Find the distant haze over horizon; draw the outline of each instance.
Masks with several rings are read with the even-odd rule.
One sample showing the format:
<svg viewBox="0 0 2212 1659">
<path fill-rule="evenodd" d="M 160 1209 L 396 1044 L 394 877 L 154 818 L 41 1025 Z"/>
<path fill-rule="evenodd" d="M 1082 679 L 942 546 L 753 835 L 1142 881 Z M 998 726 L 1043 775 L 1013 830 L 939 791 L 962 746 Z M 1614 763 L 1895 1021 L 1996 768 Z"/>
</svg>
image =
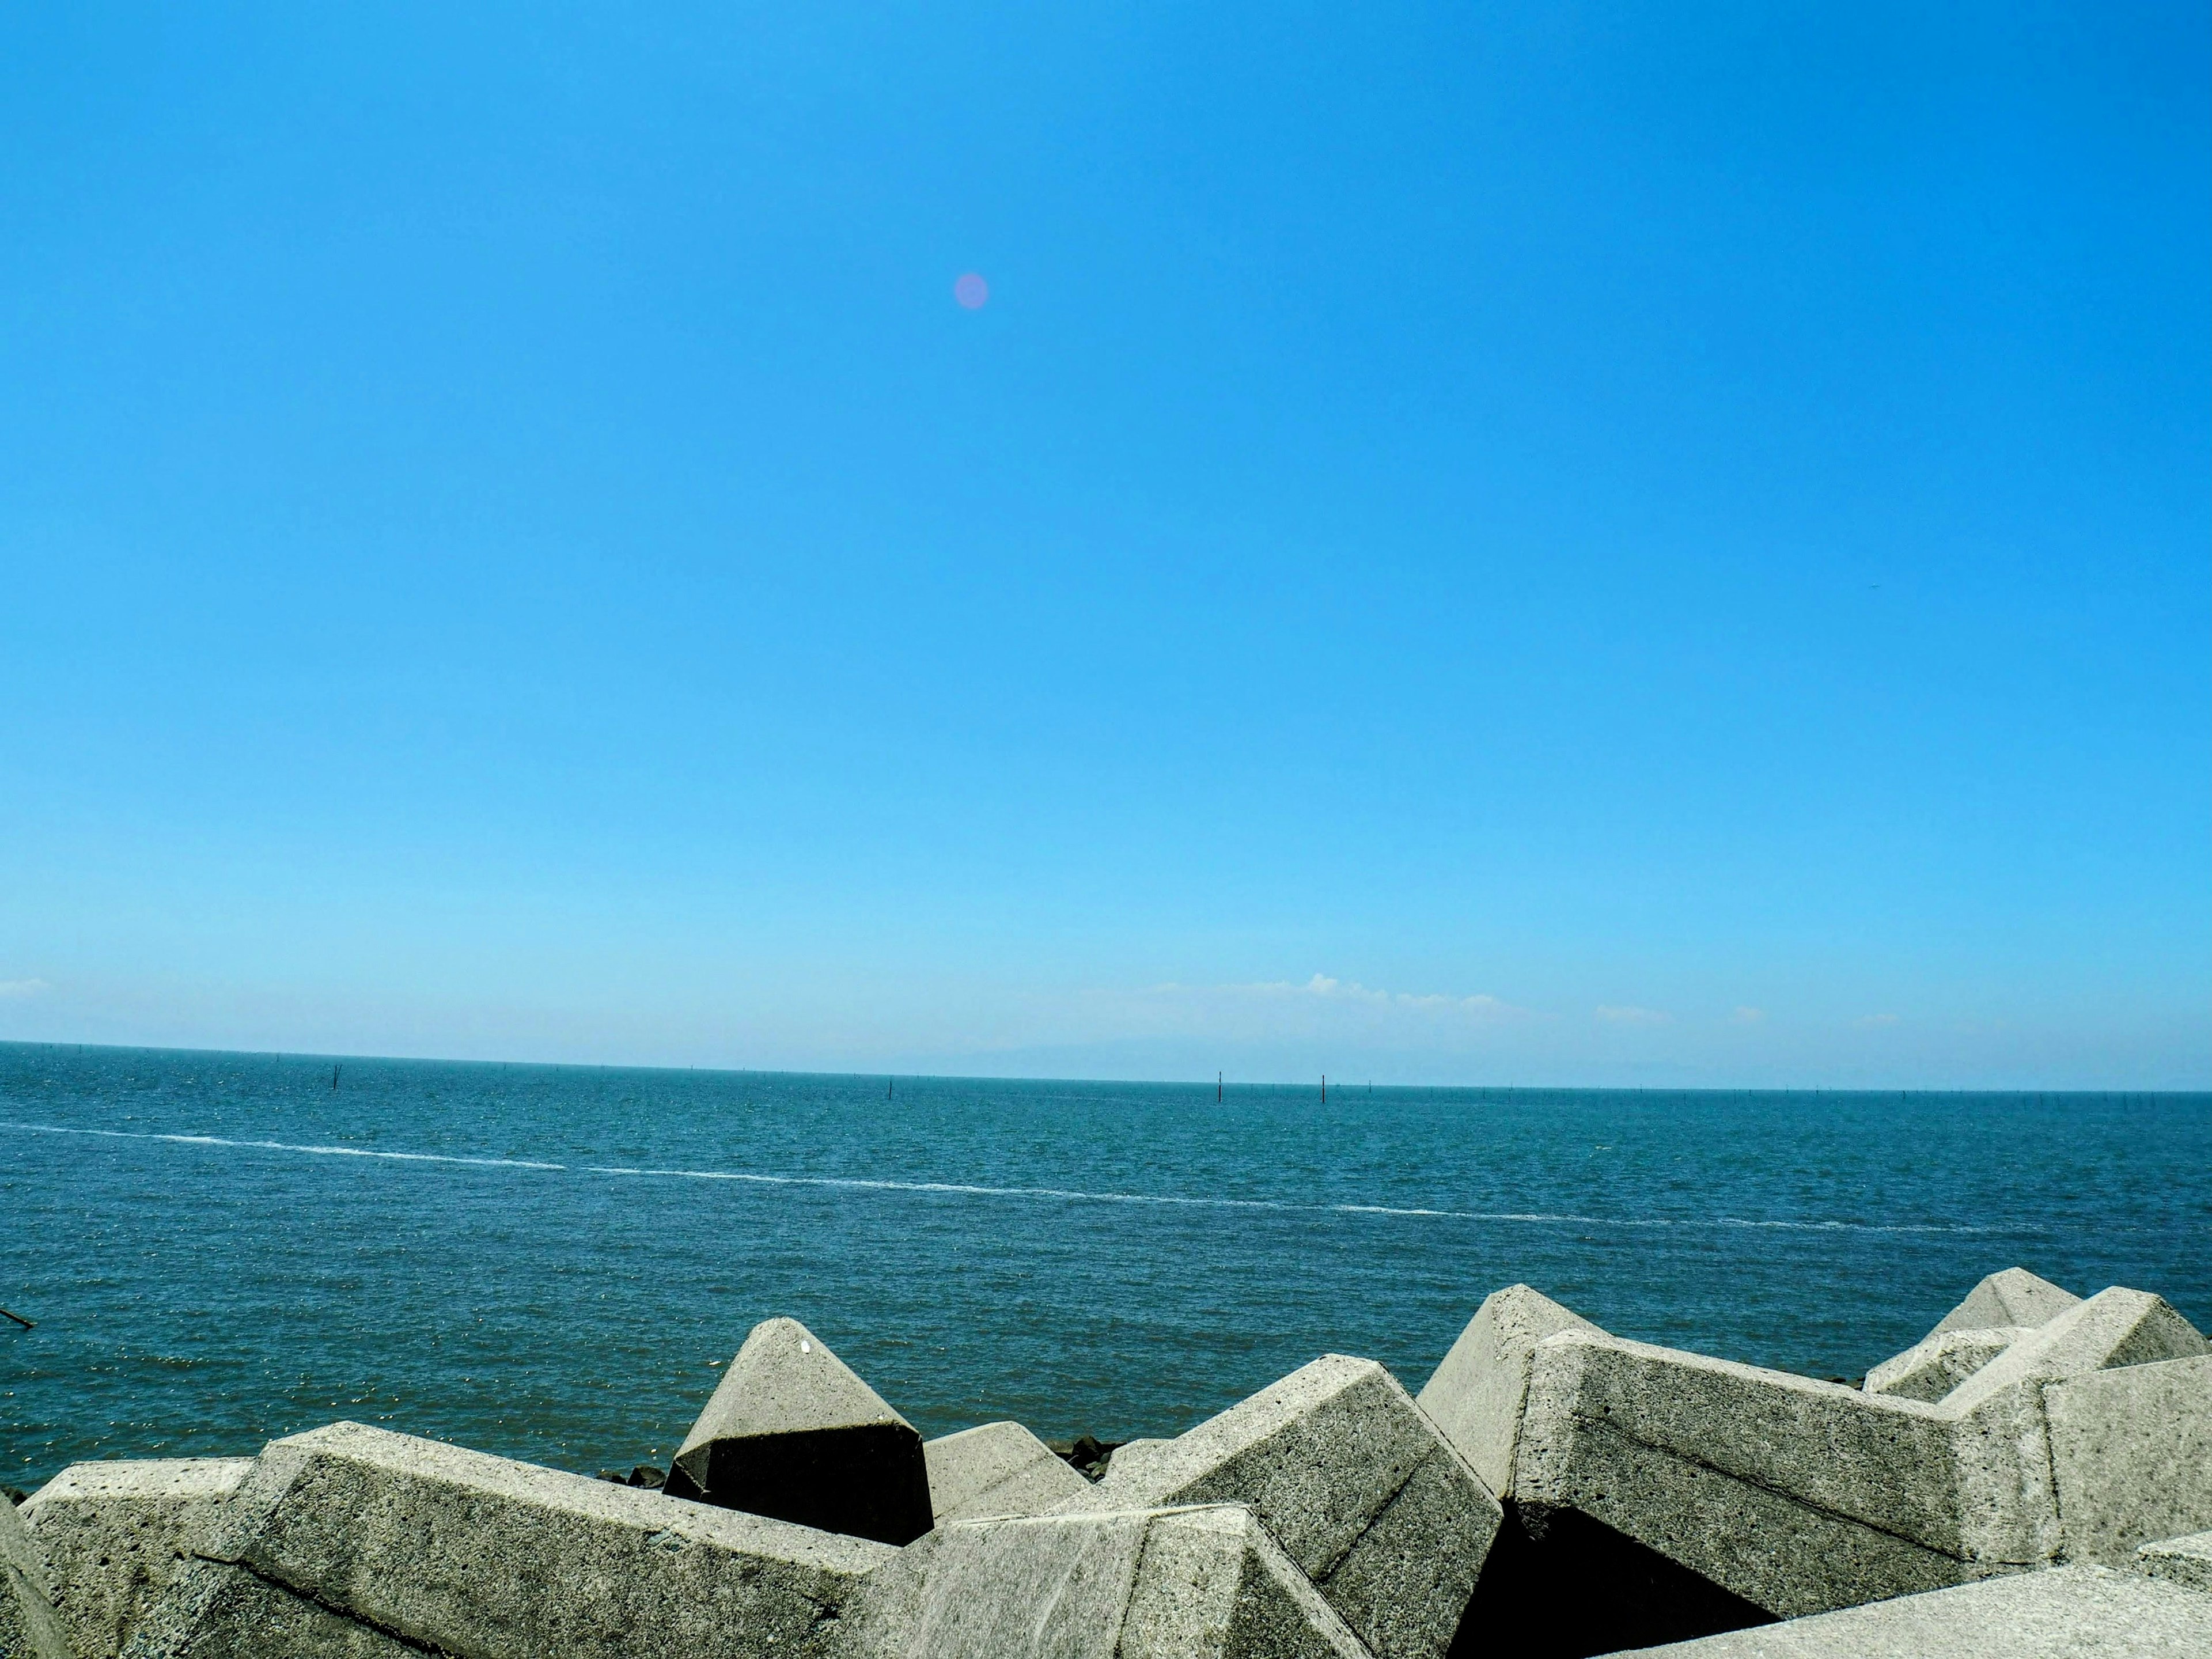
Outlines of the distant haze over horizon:
<svg viewBox="0 0 2212 1659">
<path fill-rule="evenodd" d="M 2212 1085 L 2212 16 L 2202 5 L 1732 8 L 1602 6 L 741 8 L 17 9 L 0 27 L 0 1040 L 863 1073 L 1582 1085 L 2160 1090 Z"/>
</svg>

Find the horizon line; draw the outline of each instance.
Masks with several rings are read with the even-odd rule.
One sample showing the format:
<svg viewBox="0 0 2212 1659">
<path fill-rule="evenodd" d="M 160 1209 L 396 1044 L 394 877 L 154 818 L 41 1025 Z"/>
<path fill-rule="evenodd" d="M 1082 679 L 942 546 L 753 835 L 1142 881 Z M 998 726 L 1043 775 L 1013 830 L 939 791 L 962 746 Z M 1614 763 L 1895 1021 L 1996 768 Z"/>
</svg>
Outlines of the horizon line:
<svg viewBox="0 0 2212 1659">
<path fill-rule="evenodd" d="M 860 1070 L 696 1065 L 649 1062 L 491 1059 L 428 1054 L 384 1054 L 287 1048 L 245 1048 L 0 1038 L 0 1049 L 42 1049 L 307 1061 L 340 1066 L 350 1063 L 532 1068 L 550 1071 L 645 1072 L 731 1077 L 773 1077 L 945 1084 L 1049 1084 L 1197 1090 L 1205 1088 L 1320 1091 L 1323 1073 L 1291 1079 L 1074 1077 L 908 1070 Z M 1386 1083 L 1355 1079 L 1330 1081 L 1328 1088 L 1349 1093 L 1441 1091 L 1526 1094 L 1758 1095 L 2064 1097 L 2100 1097 L 2212 1096 L 2212 1087 L 2046 1087 L 1938 1085 L 1734 1085 L 1455 1083 Z"/>
</svg>

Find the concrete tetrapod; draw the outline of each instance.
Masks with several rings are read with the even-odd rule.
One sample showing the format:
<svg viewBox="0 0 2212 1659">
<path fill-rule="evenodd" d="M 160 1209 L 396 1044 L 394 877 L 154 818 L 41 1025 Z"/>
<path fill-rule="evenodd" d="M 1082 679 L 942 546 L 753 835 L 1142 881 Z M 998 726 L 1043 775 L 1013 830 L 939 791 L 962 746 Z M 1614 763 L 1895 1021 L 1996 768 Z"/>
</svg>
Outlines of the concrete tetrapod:
<svg viewBox="0 0 2212 1659">
<path fill-rule="evenodd" d="M 2025 1573 L 1679 1644 L 1635 1650 L 1650 1659 L 2197 1659 L 2212 1651 L 2212 1597 L 2169 1583 L 2090 1565 Z"/>
<path fill-rule="evenodd" d="M 867 1583 L 836 1640 L 839 1659 L 1368 1659 L 1367 1651 L 1249 1510 L 1235 1504 L 957 1521 L 910 1547 Z"/>
<path fill-rule="evenodd" d="M 216 1517 L 252 1466 L 251 1458 L 102 1461 L 72 1465 L 51 1480 L 23 1506 L 23 1517 L 51 1569 L 57 1612 L 79 1659 L 114 1659 L 139 1617 L 190 1562 L 207 1538 Z"/>
<path fill-rule="evenodd" d="M 46 1565 L 14 1503 L 0 1496 L 0 1659 L 72 1659 L 70 1644 L 54 1609 Z"/>
<path fill-rule="evenodd" d="M 1934 1405 L 1613 1338 L 1592 1328 L 1563 1329 L 1528 1346 L 1528 1380 L 1510 1436 L 1492 1417 L 1477 1448 L 1494 1458 L 1499 1440 L 1511 1443 L 1510 1499 L 1521 1514 L 1572 1511 L 1661 1556 L 1742 1602 L 1753 1615 L 1796 1617 L 2065 1560 L 2118 1559 L 2150 1536 L 2197 1524 L 2197 1486 L 2148 1505 L 2130 1500 L 2090 1467 L 2100 1456 L 2131 1470 L 2157 1468 L 2160 1443 L 2193 1444 L 2212 1401 L 2155 1363 L 2205 1353 L 2205 1340 L 2155 1296 L 2118 1288 L 2073 1305 L 2021 1338 Z M 2069 1478 L 2081 1495 L 2069 1533 L 2060 1497 Z M 2057 1466 L 2052 1451 L 2065 1443 L 2100 1449 Z M 1510 1399 L 1510 1379 L 1490 1387 L 1491 1398 Z"/>
<path fill-rule="evenodd" d="M 1389 1373 L 1372 1360 L 1328 1354 L 1173 1440 L 1122 1448 L 1096 1488 L 1072 1498 L 1058 1510 L 1146 1509 L 1174 1504 L 1231 1503 L 1245 1504 L 1346 1624 L 1380 1659 L 1430 1659 L 1448 1650 L 1501 1522 L 1498 1500 Z"/>
<path fill-rule="evenodd" d="M 921 1437 L 912 1426 L 797 1321 L 776 1317 L 751 1330 L 675 1457 L 665 1492 L 829 1531 L 902 1546 L 931 1528 L 930 1481 Z"/>
<path fill-rule="evenodd" d="M 940 1527 L 952 1521 L 997 1516 L 1036 1515 L 1088 1490 L 1090 1483 L 1023 1425 L 1006 1421 L 988 1424 L 925 1443 L 924 1449 L 934 1522 Z"/>
<path fill-rule="evenodd" d="M 897 1553 L 883 1546 L 343 1422 L 269 1444 L 220 1517 L 196 1565 L 140 1620 L 125 1650 L 128 1659 L 213 1659 L 231 1654 L 274 1659 L 422 1650 L 483 1659 L 737 1659 L 765 1650 L 807 1653 L 862 1577 Z"/>
</svg>

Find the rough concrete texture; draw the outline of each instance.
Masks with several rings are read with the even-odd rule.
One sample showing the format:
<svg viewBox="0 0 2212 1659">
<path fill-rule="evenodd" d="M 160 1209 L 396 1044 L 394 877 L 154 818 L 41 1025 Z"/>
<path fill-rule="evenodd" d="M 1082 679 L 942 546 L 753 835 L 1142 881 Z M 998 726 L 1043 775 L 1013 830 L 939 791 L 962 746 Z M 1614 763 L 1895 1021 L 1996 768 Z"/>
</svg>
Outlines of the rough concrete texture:
<svg viewBox="0 0 2212 1659">
<path fill-rule="evenodd" d="M 1090 1482 L 1021 1424 L 1008 1421 L 989 1424 L 926 1443 L 924 1448 L 934 1522 L 940 1527 L 952 1521 L 997 1516 L 1038 1515 L 1089 1489 Z"/>
<path fill-rule="evenodd" d="M 911 1425 L 796 1320 L 778 1317 L 754 1327 L 679 1449 L 664 1489 L 667 1494 L 902 1546 L 932 1526 L 930 1486 L 921 1439 Z"/>
<path fill-rule="evenodd" d="M 1565 1329 L 1597 1331 L 1600 1328 L 1525 1285 L 1516 1284 L 1487 1297 L 1420 1393 L 1417 1402 L 1467 1460 L 1492 1492 L 1503 1497 L 1513 1489 L 1513 1459 L 1534 1347 L 1541 1340 Z"/>
<path fill-rule="evenodd" d="M 123 1659 L 419 1659 L 425 1650 L 274 1585 L 240 1567 L 197 1560 L 184 1568 L 162 1597 L 139 1620 L 123 1650 Z"/>
<path fill-rule="evenodd" d="M 896 1554 L 888 1547 L 351 1424 L 340 1424 L 269 1444 L 221 1516 L 203 1553 L 320 1610 L 421 1648 L 476 1658 L 703 1659 L 803 1649 L 864 1576 Z M 289 1630 L 307 1616 L 230 1577 L 227 1591 L 209 1590 L 203 1577 L 174 1584 L 130 1644 L 135 1659 L 253 1650 L 248 1620 L 271 1617 Z M 340 1650 L 318 1620 L 295 1648 L 268 1647 L 268 1659 Z M 195 1593 L 208 1598 L 197 1613 L 187 1604 Z"/>
<path fill-rule="evenodd" d="M 1510 1495 L 1521 1503 L 1584 1512 L 1771 1613 L 1790 1618 L 2071 1558 L 2046 1416 L 2046 1393 L 2069 1380 L 2202 1352 L 2204 1340 L 2158 1297 L 2116 1288 L 2064 1309 L 1931 1405 L 1572 1329 L 1546 1338 L 1534 1348 Z M 2160 1422 L 2168 1441 L 2185 1441 L 2180 1418 L 2209 1409 L 2184 1387 L 2147 1379 L 2083 1388 L 2069 1421 L 2083 1444 L 2127 1442 L 2148 1470 L 2156 1461 L 2142 1425 Z M 2193 1523 L 2195 1497 L 2130 1496 L 2124 1480 L 2093 1487 L 2092 1453 L 2069 1463 L 2081 1492 L 2080 1553 L 2094 1559 L 2123 1555 L 2161 1523 L 2171 1532 Z"/>
<path fill-rule="evenodd" d="M 1960 1328 L 1936 1332 L 1912 1347 L 1869 1370 L 1863 1385 L 1866 1393 L 1936 1403 L 2006 1350 L 2031 1328 L 2008 1326 L 1982 1328 Z"/>
<path fill-rule="evenodd" d="M 835 1652 L 855 1659 L 1364 1659 L 1368 1652 L 1252 1515 L 1240 1505 L 1218 1505 L 1142 1510 L 1113 1510 L 954 1522 L 908 1548 L 871 1580 L 838 1634 Z"/>
<path fill-rule="evenodd" d="M 2070 1292 L 2020 1267 L 2011 1267 L 1986 1277 L 1935 1327 L 1932 1334 L 1959 1328 L 1984 1328 L 2006 1326 L 2033 1327 L 2041 1325 L 2081 1300 Z"/>
<path fill-rule="evenodd" d="M 57 1612 L 79 1659 L 110 1659 L 122 1649 L 131 1628 L 204 1541 L 213 1519 L 252 1466 L 251 1458 L 92 1462 L 70 1466 L 31 1498 L 21 1513 L 51 1571 Z"/>
<path fill-rule="evenodd" d="M 2146 1545 L 2138 1551 L 2135 1565 L 2139 1571 L 2212 1595 L 2212 1530 Z"/>
<path fill-rule="evenodd" d="M 1676 1659 L 2197 1659 L 2212 1651 L 2212 1598 L 2171 1583 L 2088 1565 L 2018 1575 L 1637 1652 Z"/>
<path fill-rule="evenodd" d="M 1246 1504 L 1364 1644 L 1382 1659 L 1427 1659 L 1447 1650 L 1502 1518 L 1498 1502 L 1465 1460 L 1388 1372 L 1374 1361 L 1327 1355 L 1174 1440 L 1149 1446 L 1135 1459 L 1119 1453 L 1097 1486 L 1069 1500 L 1061 1511 L 1227 1503 Z"/>
<path fill-rule="evenodd" d="M 2066 1559 L 2117 1566 L 2130 1565 L 2142 1544 L 2212 1527 L 2212 1356 L 2130 1365 L 2044 1385 L 2044 1401 Z"/>
<path fill-rule="evenodd" d="M 55 1612 L 45 1562 L 15 1504 L 0 1496 L 0 1659 L 71 1659 L 70 1646 Z"/>
</svg>

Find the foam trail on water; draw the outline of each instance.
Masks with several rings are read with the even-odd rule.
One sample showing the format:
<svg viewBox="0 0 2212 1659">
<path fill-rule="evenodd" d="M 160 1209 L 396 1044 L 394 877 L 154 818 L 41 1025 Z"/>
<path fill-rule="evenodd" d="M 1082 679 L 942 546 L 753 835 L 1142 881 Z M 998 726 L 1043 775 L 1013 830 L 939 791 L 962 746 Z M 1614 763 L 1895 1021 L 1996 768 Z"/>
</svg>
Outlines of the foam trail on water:
<svg viewBox="0 0 2212 1659">
<path fill-rule="evenodd" d="M 130 1132 L 76 1127 L 0 1121 L 0 1130 L 440 1164 L 511 1169 L 626 1178 L 721 1182 L 759 1185 L 1312 1214 L 1345 1214 L 1542 1225 L 1571 1225 L 1632 1229 L 1730 1227 L 1786 1231 L 1957 1235 L 2027 1232 L 2033 1230 L 1936 1224 L 1881 1224 L 1832 1220 L 1764 1219 L 1730 1217 L 1639 1218 L 1539 1212 L 1497 1212 L 1346 1203 L 1322 1204 L 1271 1200 L 1107 1192 L 1044 1187 L 1005 1187 L 951 1182 L 631 1166 L 570 1165 L 545 1161 L 405 1152 L 156 1132 Z"/>
</svg>

